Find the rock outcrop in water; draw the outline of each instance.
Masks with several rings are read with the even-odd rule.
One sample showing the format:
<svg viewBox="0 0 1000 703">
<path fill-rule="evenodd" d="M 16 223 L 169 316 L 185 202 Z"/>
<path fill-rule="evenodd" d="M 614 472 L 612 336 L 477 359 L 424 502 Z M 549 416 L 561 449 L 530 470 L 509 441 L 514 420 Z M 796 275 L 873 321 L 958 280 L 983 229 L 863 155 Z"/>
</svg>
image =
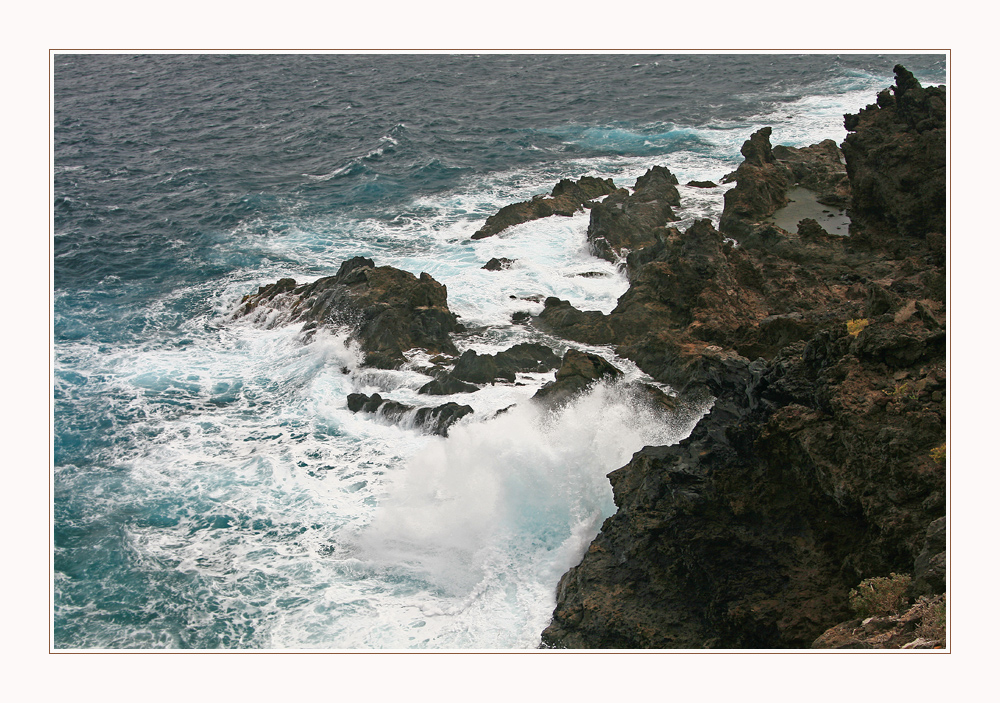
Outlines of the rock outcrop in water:
<svg viewBox="0 0 1000 703">
<path fill-rule="evenodd" d="M 561 404 L 599 380 L 612 380 L 621 377 L 621 371 L 600 356 L 570 349 L 565 354 L 553 381 L 545 385 L 536 392 L 534 399 L 553 406 Z"/>
<path fill-rule="evenodd" d="M 486 224 L 470 237 L 477 240 L 498 234 L 509 227 L 553 215 L 571 216 L 590 205 L 592 200 L 616 191 L 613 180 L 585 176 L 576 181 L 564 179 L 557 183 L 549 197 L 537 196 L 531 200 L 512 204 L 502 208 L 495 214 L 487 218 Z"/>
<path fill-rule="evenodd" d="M 458 354 L 450 335 L 463 329 L 456 316 L 448 309 L 446 288 L 424 272 L 420 276 L 388 266 L 376 267 L 370 258 L 356 257 L 343 263 L 335 276 L 322 278 L 312 283 L 299 285 L 292 279 L 283 279 L 243 298 L 237 316 L 255 315 L 268 324 L 307 321 L 307 329 L 321 325 L 349 328 L 365 354 L 365 364 L 379 368 L 396 368 L 405 361 L 404 351 L 422 349 L 430 353 Z"/>
<path fill-rule="evenodd" d="M 671 207 L 680 207 L 680 199 L 676 177 L 664 166 L 654 166 L 638 179 L 631 194 L 625 189 L 619 189 L 610 194 L 603 202 L 593 204 L 587 236 L 593 255 L 615 263 L 624 257 L 628 252 L 648 246 L 657 240 L 658 229 L 677 219 Z"/>
<path fill-rule="evenodd" d="M 499 380 L 514 382 L 518 373 L 547 371 L 556 368 L 559 364 L 559 357 L 547 346 L 534 343 L 522 343 L 495 354 L 479 354 L 474 350 L 466 350 L 456 362 L 451 374 L 454 378 L 471 383 L 494 383 Z"/>
<path fill-rule="evenodd" d="M 735 247 L 704 221 L 684 232 L 663 229 L 654 242 L 628 256 L 631 286 L 610 315 L 582 311 L 554 298 L 535 321 L 540 327 L 578 341 L 608 340 L 653 377 L 687 394 L 711 393 L 716 403 L 687 439 L 675 446 L 643 448 L 627 465 L 609 474 L 618 511 L 604 525 L 582 560 L 561 579 L 552 622 L 543 634 L 543 646 L 598 648 L 797 648 L 842 646 L 844 638 L 829 630 L 842 621 L 860 646 L 926 646 L 925 612 L 944 589 L 946 311 L 943 233 L 944 209 L 933 182 L 944 167 L 943 154 L 926 145 L 919 169 L 897 156 L 943 138 L 943 88 L 920 88 L 905 69 L 897 68 L 896 96 L 845 120 L 852 133 L 845 144 L 853 218 L 850 237 L 833 237 L 807 223 L 793 234 L 762 221 L 781 204 L 794 167 L 777 162 L 763 129 L 746 143 L 735 196 L 727 198 L 724 232 L 740 240 Z M 923 597 L 919 613 L 902 615 L 884 628 L 895 633 L 874 642 L 866 624 L 852 621 L 847 593 L 864 579 L 893 573 L 915 574 L 910 598 Z M 921 173 L 931 182 L 890 205 L 894 184 L 912 184 Z M 925 225 L 914 229 L 914 212 Z"/>
<path fill-rule="evenodd" d="M 361 393 L 354 393 L 347 396 L 347 407 L 353 412 L 363 412 L 376 414 L 394 422 L 400 422 L 409 417 L 413 425 L 438 435 L 447 436 L 449 428 L 457 421 L 474 412 L 472 407 L 451 402 L 436 406 L 417 407 L 382 398 L 380 394 L 376 393 L 369 396 Z"/>
</svg>

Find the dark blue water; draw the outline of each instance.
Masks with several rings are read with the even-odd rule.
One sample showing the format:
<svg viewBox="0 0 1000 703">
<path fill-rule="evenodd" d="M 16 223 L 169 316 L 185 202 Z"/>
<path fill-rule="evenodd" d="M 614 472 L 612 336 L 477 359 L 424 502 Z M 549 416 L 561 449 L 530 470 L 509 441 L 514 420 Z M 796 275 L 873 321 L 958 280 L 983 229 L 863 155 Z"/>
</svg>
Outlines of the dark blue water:
<svg viewBox="0 0 1000 703">
<path fill-rule="evenodd" d="M 491 55 L 56 55 L 55 64 L 54 182 L 55 418 L 55 646 L 72 648 L 189 647 L 509 648 L 534 646 L 554 601 L 554 586 L 612 507 L 603 476 L 643 443 L 666 440 L 655 421 L 630 421 L 627 401 L 609 396 L 590 398 L 558 420 L 563 436 L 590 418 L 620 416 L 623 426 L 583 454 L 525 416 L 502 428 L 472 424 L 449 443 L 360 419 L 342 408 L 347 392 L 374 387 L 406 399 L 426 378 L 411 369 L 376 378 L 360 367 L 341 334 L 304 346 L 291 330 L 263 330 L 228 318 L 242 295 L 285 275 L 303 279 L 333 273 L 342 259 L 359 254 L 412 271 L 427 271 L 448 285 L 451 305 L 468 320 L 497 328 L 459 345 L 503 349 L 524 333 L 502 326 L 512 310 L 508 293 L 557 294 L 590 309 L 610 309 L 627 284 L 610 269 L 606 280 L 571 278 L 568 271 L 601 269 L 580 243 L 586 220 L 540 223 L 530 232 L 470 245 L 467 238 L 500 206 L 550 189 L 559 178 L 598 175 L 627 186 L 653 163 L 666 164 L 681 180 L 718 179 L 739 164 L 739 146 L 758 126 L 773 126 L 772 142 L 802 145 L 843 137 L 842 114 L 857 110 L 892 82 L 892 65 L 903 62 L 924 84 L 945 82 L 944 56 Z M 722 194 L 682 189 L 682 217 L 718 217 Z M 478 269 L 489 256 L 509 253 L 531 264 L 484 282 Z M 503 407 L 526 393 L 509 388 L 475 393 L 484 409 Z M 525 434 L 525 453 L 488 443 L 497 430 Z M 398 537 L 436 520 L 447 527 L 403 548 Z M 434 497 L 451 491 L 475 510 L 458 510 Z M 457 466 L 485 466 L 474 488 Z M 424 476 L 436 492 L 426 495 L 407 476 Z"/>
</svg>

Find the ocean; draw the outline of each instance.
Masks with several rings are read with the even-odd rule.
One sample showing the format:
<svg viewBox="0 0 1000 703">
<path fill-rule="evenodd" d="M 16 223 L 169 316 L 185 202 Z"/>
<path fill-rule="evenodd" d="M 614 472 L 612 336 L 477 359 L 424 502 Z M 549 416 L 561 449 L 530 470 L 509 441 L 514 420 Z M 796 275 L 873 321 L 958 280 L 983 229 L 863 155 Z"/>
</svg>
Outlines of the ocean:
<svg viewBox="0 0 1000 703">
<path fill-rule="evenodd" d="M 53 646 L 58 649 L 207 649 L 500 650 L 536 648 L 553 610 L 559 577 L 579 560 L 614 506 L 607 475 L 643 446 L 680 442 L 709 407 L 685 406 L 668 419 L 643 410 L 620 384 L 599 385 L 558 411 L 548 412 L 527 401 L 553 374 L 533 373 L 454 397 L 420 396 L 426 358 L 418 353 L 399 371 L 365 369 L 345 330 L 328 329 L 304 340 L 300 324 L 267 328 L 233 315 L 242 296 L 283 277 L 305 282 L 336 273 L 341 262 L 356 255 L 435 279 L 447 286 L 449 306 L 470 330 L 454 339 L 458 348 L 494 353 L 526 340 L 599 353 L 637 380 L 644 374 L 610 349 L 572 344 L 510 321 L 514 312 L 538 313 L 547 295 L 567 299 L 580 309 L 610 312 L 629 285 L 615 265 L 589 255 L 586 239 L 588 213 L 537 220 L 477 242 L 469 238 L 499 207 L 550 191 L 559 179 L 593 175 L 630 187 L 651 165 L 666 165 L 681 182 L 680 229 L 703 217 L 718 221 L 725 189 L 685 187 L 688 180 L 719 180 L 741 163 L 740 147 L 755 129 L 772 126 L 772 144 L 799 146 L 844 138 L 843 115 L 871 103 L 901 62 L 925 85 L 946 83 L 945 55 L 356 54 L 282 55 L 55 54 L 53 147 Z M 443 438 L 346 407 L 348 393 L 374 393 L 415 406 L 454 400 L 475 409 Z M 493 256 L 516 260 L 508 271 L 481 270 Z"/>
</svg>

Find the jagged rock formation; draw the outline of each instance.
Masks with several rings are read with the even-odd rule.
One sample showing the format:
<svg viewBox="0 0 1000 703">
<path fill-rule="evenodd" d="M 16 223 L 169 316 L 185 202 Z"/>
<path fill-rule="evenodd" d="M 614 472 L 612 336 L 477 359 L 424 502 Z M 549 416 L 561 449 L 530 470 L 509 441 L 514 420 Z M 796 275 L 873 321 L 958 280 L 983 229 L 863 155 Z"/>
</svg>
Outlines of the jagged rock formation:
<svg viewBox="0 0 1000 703">
<path fill-rule="evenodd" d="M 552 405 L 558 405 L 584 390 L 593 383 L 603 379 L 612 380 L 621 376 L 621 371 L 600 356 L 570 349 L 565 354 L 553 382 L 548 383 L 536 392 L 534 399 Z"/>
<path fill-rule="evenodd" d="M 741 149 L 745 159 L 736 172 L 727 177 L 729 181 L 736 180 L 737 186 L 726 193 L 719 228 L 723 234 L 740 240 L 753 234 L 755 224 L 763 222 L 789 203 L 789 190 L 794 187 L 804 188 L 812 193 L 818 203 L 839 207 L 846 206 L 850 191 L 850 184 L 840 150 L 832 139 L 811 146 L 798 148 L 780 145 L 772 148 L 770 142 L 771 129 L 766 127 L 753 134 Z"/>
<path fill-rule="evenodd" d="M 749 233 L 748 222 L 760 221 L 788 203 L 786 192 L 790 184 L 787 169 L 776 161 L 770 143 L 771 127 L 764 127 L 753 134 L 740 150 L 745 159 L 733 176 L 738 185 L 724 194 L 724 212 L 720 219 L 719 230 L 727 235 L 739 238 Z"/>
<path fill-rule="evenodd" d="M 901 66 L 895 66 L 896 81 L 893 87 L 879 93 L 876 104 L 868 106 L 856 115 L 845 115 L 845 126 L 849 133 L 842 146 L 851 183 L 851 196 L 848 211 L 852 221 L 851 233 L 857 241 L 882 240 L 896 232 L 907 237 L 925 237 L 930 233 L 945 233 L 946 169 L 946 94 L 943 86 L 922 88 L 911 73 Z"/>
<path fill-rule="evenodd" d="M 322 278 L 310 284 L 299 285 L 287 278 L 260 288 L 258 292 L 244 297 L 235 316 L 255 315 L 260 321 L 270 325 L 307 320 L 307 329 L 319 326 L 348 327 L 366 355 L 365 364 L 381 368 L 395 368 L 405 361 L 404 352 L 411 349 L 423 349 L 430 353 L 458 354 L 450 335 L 464 329 L 447 305 L 447 288 L 424 272 L 418 276 L 390 267 L 376 267 L 370 258 L 356 257 L 344 262 L 335 276 Z"/>
<path fill-rule="evenodd" d="M 518 372 L 539 372 L 551 370 L 559 365 L 559 358 L 548 346 L 532 343 L 521 343 L 496 354 L 479 354 L 474 350 L 466 350 L 455 364 L 451 374 L 454 378 L 471 383 L 494 383 L 498 380 L 514 382 Z"/>
<path fill-rule="evenodd" d="M 788 169 L 771 158 L 767 130 L 760 130 L 744 147 L 747 181 L 755 184 L 725 202 L 741 239 L 736 248 L 704 221 L 684 232 L 663 229 L 652 244 L 628 256 L 631 286 L 611 315 L 578 311 L 562 301 L 548 302 L 536 325 L 586 343 L 599 336 L 653 377 L 685 394 L 709 393 L 717 399 L 712 410 L 680 445 L 641 449 L 626 466 L 610 474 L 618 512 L 607 520 L 580 564 L 563 576 L 551 625 L 543 633 L 543 646 L 602 648 L 806 648 L 839 621 L 850 621 L 847 592 L 865 578 L 893 573 L 915 573 L 913 595 L 936 596 L 944 587 L 943 537 L 936 529 L 945 513 L 945 290 L 943 237 L 914 238 L 902 217 L 888 223 L 862 213 L 855 224 L 871 222 L 878 228 L 878 248 L 855 226 L 850 237 L 832 237 L 806 223 L 794 234 L 760 221 L 779 205 Z M 870 114 L 856 123 L 861 163 L 876 163 L 873 153 L 887 153 L 938 128 L 918 120 L 888 128 Z M 937 94 L 928 90 L 905 103 L 912 117 Z M 917 90 L 897 69 L 897 95 Z M 889 646 L 899 646 L 914 630 L 906 624 Z M 847 164 L 852 194 L 859 173 Z M 930 223 L 944 212 L 924 212 Z M 930 172 L 944 165 L 932 160 Z"/>
<path fill-rule="evenodd" d="M 436 435 L 447 436 L 449 427 L 465 416 L 474 412 L 472 407 L 451 402 L 433 407 L 426 406 L 419 408 L 383 398 L 378 392 L 369 396 L 358 392 L 347 396 L 347 407 L 353 412 L 373 413 L 395 422 L 401 422 L 407 415 L 412 415 L 412 424 Z"/>
<path fill-rule="evenodd" d="M 593 205 L 587 236 L 593 255 L 615 263 L 631 251 L 650 245 L 656 241 L 657 229 L 677 219 L 671 207 L 681 206 L 676 177 L 666 167 L 654 166 L 638 179 L 631 195 L 625 188 L 616 190 L 603 201 Z"/>
<path fill-rule="evenodd" d="M 575 182 L 564 178 L 554 187 L 550 197 L 537 196 L 529 201 L 516 203 L 503 207 L 495 214 L 487 218 L 486 224 L 470 237 L 475 240 L 495 235 L 514 225 L 554 215 L 571 216 L 588 206 L 593 199 L 616 191 L 613 180 L 584 176 Z"/>
<path fill-rule="evenodd" d="M 773 147 L 772 153 L 778 163 L 787 169 L 789 185 L 803 187 L 817 193 L 819 203 L 840 207 L 846 206 L 850 192 L 850 186 L 841 151 L 834 140 L 828 139 L 812 146 L 797 148 L 780 145 Z"/>
</svg>

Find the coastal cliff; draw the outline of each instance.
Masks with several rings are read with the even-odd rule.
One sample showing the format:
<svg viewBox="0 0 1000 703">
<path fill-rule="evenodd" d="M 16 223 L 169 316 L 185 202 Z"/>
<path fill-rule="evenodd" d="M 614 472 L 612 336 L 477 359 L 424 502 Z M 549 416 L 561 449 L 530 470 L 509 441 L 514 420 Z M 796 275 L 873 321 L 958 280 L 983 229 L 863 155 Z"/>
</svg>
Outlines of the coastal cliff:
<svg viewBox="0 0 1000 703">
<path fill-rule="evenodd" d="M 654 378 L 685 394 L 711 393 L 716 404 L 687 439 L 674 446 L 644 448 L 609 475 L 618 512 L 606 520 L 581 562 L 560 580 L 553 620 L 541 637 L 543 646 L 581 648 L 763 648 L 941 646 L 943 642 L 918 636 L 916 615 L 900 625 L 892 638 L 822 635 L 832 628 L 861 633 L 862 621 L 853 622 L 848 594 L 864 580 L 896 573 L 913 575 L 906 596 L 924 604 L 944 593 L 946 483 L 945 90 L 921 87 L 906 69 L 896 66 L 896 84 L 858 115 L 844 116 L 849 135 L 842 146 L 849 188 L 850 236 L 830 236 L 814 218 L 802 219 L 792 233 L 767 220 L 787 203 L 791 186 L 811 187 L 818 202 L 843 202 L 847 194 L 836 152 L 824 147 L 831 168 L 808 182 L 801 159 L 782 148 L 783 161 L 774 156 L 767 129 L 755 133 L 742 149 L 745 160 L 727 197 L 718 232 L 705 220 L 683 232 L 660 226 L 651 243 L 626 257 L 631 286 L 610 315 L 576 310 L 564 301 L 550 299 L 536 323 L 545 330 L 586 343 L 612 343 Z"/>
<path fill-rule="evenodd" d="M 591 210 L 586 239 L 591 253 L 621 266 L 630 284 L 611 313 L 580 309 L 556 297 L 546 298 L 539 314 L 516 312 L 511 322 L 582 345 L 605 345 L 678 394 L 675 398 L 648 384 L 633 384 L 637 399 L 662 413 L 713 403 L 687 439 L 673 446 L 646 446 L 609 475 L 616 507 L 578 564 L 560 579 L 552 620 L 541 636 L 543 648 L 681 648 L 936 647 L 944 645 L 946 466 L 945 88 L 922 87 L 904 67 L 896 66 L 896 84 L 858 114 L 844 116 L 849 135 L 839 148 L 831 139 L 803 148 L 771 145 L 768 126 L 751 134 L 741 150 L 745 160 L 732 175 L 718 227 L 702 218 L 683 231 L 674 226 L 682 205 L 677 178 L 663 165 L 650 168 L 630 191 L 593 176 L 559 182 L 550 195 L 504 207 L 470 238 L 477 241 L 531 220 Z M 570 349 L 560 355 L 542 343 L 520 344 L 494 354 L 459 351 L 452 337 L 468 332 L 448 306 L 447 289 L 425 272 L 418 276 L 359 257 L 345 261 L 337 274 L 304 285 L 285 278 L 245 296 L 235 314 L 268 326 L 302 321 L 306 337 L 319 327 L 348 328 L 368 367 L 395 369 L 409 363 L 407 353 L 420 349 L 429 361 L 418 370 L 433 378 L 416 393 L 433 396 L 473 393 L 487 384 L 516 383 L 517 373 L 557 371 L 530 401 L 555 409 L 595 383 L 617 380 L 622 372 L 598 355 Z M 456 402 L 418 406 L 356 392 L 346 398 L 347 408 L 443 436 L 474 409 Z M 860 617 L 852 602 L 859 588 L 904 574 L 906 586 L 891 610 Z M 483 267 L 489 277 L 516 264 L 512 259 L 493 259 Z M 850 217 L 849 231 L 837 235 L 838 212 Z"/>
</svg>

